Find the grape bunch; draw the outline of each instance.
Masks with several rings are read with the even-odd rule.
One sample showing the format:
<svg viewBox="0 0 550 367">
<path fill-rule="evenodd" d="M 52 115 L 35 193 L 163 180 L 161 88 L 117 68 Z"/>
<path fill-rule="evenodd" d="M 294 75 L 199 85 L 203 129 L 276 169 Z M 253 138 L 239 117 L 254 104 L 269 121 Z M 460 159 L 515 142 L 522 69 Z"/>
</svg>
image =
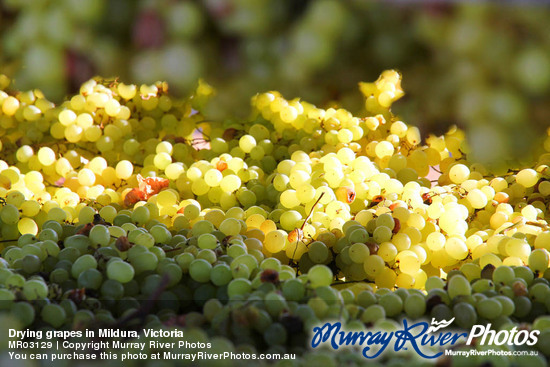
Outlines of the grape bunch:
<svg viewBox="0 0 550 367">
<path fill-rule="evenodd" d="M 423 140 L 419 129 L 402 121 L 390 108 L 403 94 L 400 72 L 388 69 L 373 83 L 359 83 L 364 102 L 364 114 L 357 116 L 343 108 L 321 108 L 300 99 L 287 99 L 276 90 L 253 95 L 249 117 L 219 120 L 210 117 L 217 91 L 202 79 L 188 98 L 172 97 L 165 82 L 137 85 L 97 77 L 82 84 L 78 93 L 56 106 L 40 90 L 18 91 L 2 76 L 5 91 L 0 91 L 0 245 L 0 313 L 13 328 L 45 330 L 114 327 L 123 330 L 184 329 L 200 341 L 211 340 L 218 348 L 253 353 L 297 353 L 299 360 L 279 364 L 306 365 L 312 363 L 361 365 L 364 361 L 351 353 L 314 355 L 306 348 L 313 326 L 337 318 L 350 328 L 395 329 L 400 318 L 454 320 L 455 326 L 466 330 L 479 323 L 505 330 L 520 328 L 542 332 L 535 348 L 543 353 L 531 363 L 545 365 L 550 326 L 546 315 L 550 309 L 549 267 L 550 233 L 547 214 L 550 181 L 548 143 L 537 147 L 537 163 L 515 170 L 473 162 L 465 132 L 455 127 L 441 136 L 431 134 Z M 386 359 L 384 363 L 420 363 L 408 353 Z M 458 357 L 440 363 L 461 363 Z"/>
<path fill-rule="evenodd" d="M 544 130 L 548 114 L 550 83 L 550 58 L 545 51 L 550 44 L 546 25 L 550 10 L 544 1 L 515 2 L 504 6 L 497 3 L 444 2 L 421 4 L 328 0 L 314 1 L 218 0 L 180 1 L 86 0 L 38 1 L 5 0 L 0 6 L 0 62 L 3 72 L 15 79 L 19 90 L 41 88 L 49 98 L 59 102 L 93 75 L 119 75 L 122 80 L 150 84 L 157 80 L 168 80 L 173 89 L 183 94 L 191 91 L 199 78 L 205 74 L 219 90 L 215 105 L 209 112 L 210 116 L 227 118 L 245 115 L 248 97 L 259 90 L 276 89 L 287 95 L 298 95 L 319 105 L 339 101 L 357 115 L 364 103 L 355 92 L 355 81 L 373 79 L 383 67 L 397 68 L 407 75 L 407 87 L 418 99 L 404 101 L 397 107 L 407 121 L 412 121 L 424 132 L 435 131 L 439 134 L 455 122 L 466 130 L 476 161 L 497 162 L 506 167 L 525 165 Z"/>
</svg>

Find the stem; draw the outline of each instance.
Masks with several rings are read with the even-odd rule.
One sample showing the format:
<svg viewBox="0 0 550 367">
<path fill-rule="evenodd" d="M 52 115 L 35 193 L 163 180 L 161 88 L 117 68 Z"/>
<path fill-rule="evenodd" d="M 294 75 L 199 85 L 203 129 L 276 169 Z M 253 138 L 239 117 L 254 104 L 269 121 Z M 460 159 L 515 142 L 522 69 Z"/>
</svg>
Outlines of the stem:
<svg viewBox="0 0 550 367">
<path fill-rule="evenodd" d="M 323 192 L 322 192 L 318 199 L 317 199 L 315 203 L 312 207 L 308 215 L 304 221 L 300 229 L 303 230 L 305 226 L 305 225 L 312 215 L 313 212 L 317 204 L 318 204 L 325 193 Z"/>
</svg>

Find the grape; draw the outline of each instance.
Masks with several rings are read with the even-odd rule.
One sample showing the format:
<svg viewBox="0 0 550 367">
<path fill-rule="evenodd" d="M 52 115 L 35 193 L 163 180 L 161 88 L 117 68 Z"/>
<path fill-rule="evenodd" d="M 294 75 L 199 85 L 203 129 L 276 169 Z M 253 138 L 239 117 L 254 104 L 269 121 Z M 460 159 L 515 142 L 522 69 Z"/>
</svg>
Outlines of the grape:
<svg viewBox="0 0 550 367">
<path fill-rule="evenodd" d="M 471 295 L 471 287 L 469 282 L 464 276 L 460 275 L 456 275 L 451 278 L 448 282 L 448 289 L 449 297 L 452 299 L 458 296 L 466 296 Z"/>
<path fill-rule="evenodd" d="M 375 304 L 368 306 L 363 312 L 363 313 L 361 317 L 361 321 L 367 324 L 372 323 L 374 323 L 379 320 L 383 320 L 386 316 L 386 312 L 384 307 L 382 305 Z"/>
<path fill-rule="evenodd" d="M 534 186 L 537 182 L 539 178 L 539 173 L 532 169 L 522 169 L 516 176 L 516 182 L 521 185 L 527 188 Z"/>
<path fill-rule="evenodd" d="M 116 166 L 116 174 L 118 178 L 126 180 L 130 178 L 132 176 L 134 168 L 133 167 L 132 163 L 127 160 L 123 160 L 119 162 L 118 162 Z"/>
<path fill-rule="evenodd" d="M 515 274 L 512 268 L 511 268 L 507 266 L 501 266 L 497 268 L 496 268 L 493 273 L 492 278 L 495 283 L 510 284 L 512 283 L 515 278 Z"/>
<path fill-rule="evenodd" d="M 383 226 L 388 228 L 391 230 L 395 227 L 395 222 L 393 218 L 390 214 L 386 213 L 385 213 L 381 215 L 376 219 L 376 223 L 377 227 Z"/>
<path fill-rule="evenodd" d="M 115 280 L 121 283 L 128 283 L 133 279 L 135 272 L 134 268 L 129 264 L 123 261 L 117 261 L 115 262 L 110 262 L 107 266 L 107 277 L 110 279 Z"/>
<path fill-rule="evenodd" d="M 456 164 L 450 169 L 449 173 L 449 177 L 453 183 L 460 184 L 467 180 L 470 174 L 470 171 L 468 167 L 462 164 Z"/>
<path fill-rule="evenodd" d="M 409 296 L 404 300 L 404 310 L 407 316 L 413 319 L 419 318 L 425 313 L 426 309 L 426 304 L 425 300 L 423 296 L 418 294 L 413 294 Z"/>
<path fill-rule="evenodd" d="M 65 323 L 66 317 L 66 313 L 64 309 L 60 306 L 55 304 L 46 304 L 42 309 L 41 313 L 41 317 L 43 321 L 47 323 L 56 328 L 60 327 Z"/>
<path fill-rule="evenodd" d="M 217 286 L 222 286 L 228 284 L 233 278 L 231 268 L 227 265 L 222 263 L 214 266 L 211 271 L 210 275 L 210 279 L 213 284 Z"/>
<path fill-rule="evenodd" d="M 37 280 L 32 279 L 25 282 L 23 286 L 23 293 L 26 299 L 30 301 L 31 300 L 43 299 L 47 297 L 48 293 L 48 287 L 43 281 Z"/>
<path fill-rule="evenodd" d="M 265 236 L 264 245 L 267 250 L 272 253 L 276 253 L 280 251 L 284 248 L 285 244 L 285 238 L 282 231 L 271 231 Z"/>
<path fill-rule="evenodd" d="M 381 274 L 385 267 L 385 263 L 384 261 L 380 256 L 376 255 L 371 255 L 366 257 L 363 264 L 364 269 L 367 275 L 372 276 L 370 277 L 375 277 L 379 274 Z"/>
<path fill-rule="evenodd" d="M 523 296 L 519 296 L 514 299 L 515 309 L 515 311 L 513 315 L 516 317 L 525 317 L 530 312 L 532 308 L 532 304 L 528 297 Z"/>
<path fill-rule="evenodd" d="M 286 343 L 287 337 L 287 333 L 285 328 L 279 323 L 273 323 L 265 330 L 264 334 L 264 338 L 268 345 L 272 346 L 275 345 L 281 345 Z"/>
<path fill-rule="evenodd" d="M 115 280 L 110 279 L 106 279 L 101 285 L 100 291 L 101 291 L 102 296 L 106 297 L 110 297 L 113 299 L 119 299 L 123 297 L 124 293 L 124 286 L 120 283 Z"/>
<path fill-rule="evenodd" d="M 146 271 L 151 271 L 156 269 L 158 264 L 158 258 L 152 253 L 148 251 L 143 252 L 129 257 L 130 263 L 131 263 L 136 273 L 140 273 Z"/>
<path fill-rule="evenodd" d="M 448 254 L 454 259 L 461 260 L 465 258 L 468 254 L 469 250 L 464 241 L 461 240 L 455 237 L 451 237 L 446 240 L 445 245 L 445 249 Z"/>
<path fill-rule="evenodd" d="M 529 268 L 533 271 L 541 273 L 545 271 L 548 268 L 549 260 L 548 252 L 544 249 L 537 249 L 532 251 L 528 258 L 528 262 Z"/>
<path fill-rule="evenodd" d="M 200 235 L 198 239 L 198 246 L 202 249 L 212 249 L 216 248 L 217 244 L 217 239 L 214 235 L 207 233 Z"/>
<path fill-rule="evenodd" d="M 150 213 L 147 207 L 143 206 L 140 206 L 133 211 L 131 216 L 133 221 L 134 221 L 139 224 L 143 224 L 147 222 L 148 221 L 150 217 Z"/>
<path fill-rule="evenodd" d="M 373 233 L 373 238 L 377 243 L 381 244 L 381 243 L 390 241 L 391 237 L 392 237 L 392 233 L 391 229 L 385 226 L 379 226 L 378 228 L 377 226 Z"/>
<path fill-rule="evenodd" d="M 0 219 L 6 224 L 16 224 L 19 220 L 19 212 L 16 206 L 15 206 L 11 204 L 7 204 L 5 205 L 4 205 L 0 212 Z"/>
<path fill-rule="evenodd" d="M 455 319 L 456 324 L 460 327 L 464 329 L 469 329 L 476 324 L 477 320 L 476 310 L 471 304 L 464 302 L 460 302 L 453 306 L 453 312 Z"/>
<path fill-rule="evenodd" d="M 241 278 L 237 278 L 239 279 L 234 279 L 229 282 L 227 291 L 230 298 L 238 295 L 242 295 L 246 294 L 250 292 L 252 288 L 251 282 L 247 279 Z"/>
<path fill-rule="evenodd" d="M 225 235 L 230 236 L 239 234 L 241 230 L 241 226 L 240 222 L 236 219 L 232 218 L 227 218 L 221 223 L 219 228 Z"/>
<path fill-rule="evenodd" d="M 309 245 L 308 254 L 311 260 L 316 264 L 323 263 L 327 260 L 329 255 L 329 251 L 327 247 L 324 243 L 319 241 L 315 241 Z"/>
<path fill-rule="evenodd" d="M 25 326 L 29 326 L 33 323 L 35 316 L 35 311 L 33 307 L 30 303 L 22 302 L 11 303 L 11 308 L 10 310 L 12 315 L 19 321 L 21 325 Z"/>
<path fill-rule="evenodd" d="M 98 246 L 106 246 L 110 243 L 111 237 L 109 231 L 104 225 L 94 225 L 91 229 L 89 233 L 89 237 L 93 245 Z"/>
<path fill-rule="evenodd" d="M 82 288 L 98 290 L 102 284 L 103 278 L 101 272 L 96 269 L 86 269 L 80 273 L 77 279 L 78 286 Z"/>
<path fill-rule="evenodd" d="M 397 295 L 393 293 L 387 293 L 380 297 L 379 301 L 379 305 L 382 306 L 387 316 L 392 317 L 399 315 L 403 309 L 403 302 L 401 298 Z"/>
<path fill-rule="evenodd" d="M 492 299 L 486 299 L 479 301 L 476 305 L 476 309 L 479 315 L 484 318 L 492 320 L 498 317 L 502 314 L 503 310 L 503 306 L 498 300 Z"/>
<path fill-rule="evenodd" d="M 493 297 L 500 302 L 502 307 L 502 315 L 505 316 L 510 316 L 514 313 L 515 309 L 515 305 L 513 301 L 510 298 L 502 296 Z"/>
<path fill-rule="evenodd" d="M 190 263 L 189 268 L 189 274 L 193 280 L 204 283 L 210 279 L 210 274 L 212 269 L 212 265 L 207 261 L 203 259 L 195 259 Z"/>
<path fill-rule="evenodd" d="M 331 285 L 333 278 L 333 274 L 331 270 L 327 267 L 323 265 L 315 265 L 309 269 L 308 274 L 308 278 L 311 283 L 311 286 L 314 288 L 322 286 Z"/>
<path fill-rule="evenodd" d="M 91 269 L 96 269 L 98 265 L 97 261 L 93 256 L 89 254 L 85 254 L 77 259 L 76 260 L 72 265 L 71 272 L 71 274 L 75 279 L 79 277 L 80 274 L 86 270 Z"/>
<path fill-rule="evenodd" d="M 437 305 L 433 307 L 430 313 L 430 316 L 438 321 L 447 320 L 451 320 L 454 316 L 452 310 L 445 304 L 437 304 Z"/>
</svg>

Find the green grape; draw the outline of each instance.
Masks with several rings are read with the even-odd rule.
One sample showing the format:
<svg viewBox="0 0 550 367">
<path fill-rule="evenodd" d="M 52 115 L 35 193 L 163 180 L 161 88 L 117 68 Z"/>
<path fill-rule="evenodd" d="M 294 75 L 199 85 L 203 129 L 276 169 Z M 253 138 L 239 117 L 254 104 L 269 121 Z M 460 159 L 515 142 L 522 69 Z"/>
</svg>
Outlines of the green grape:
<svg viewBox="0 0 550 367">
<path fill-rule="evenodd" d="M 144 232 L 137 235 L 134 241 L 135 245 L 140 245 L 150 249 L 154 247 L 155 241 L 154 237 L 149 233 Z"/>
<path fill-rule="evenodd" d="M 222 286 L 227 284 L 233 279 L 233 275 L 230 267 L 227 264 L 221 263 L 215 265 L 212 269 L 210 273 L 210 279 L 213 284 L 217 286 Z"/>
<path fill-rule="evenodd" d="M 39 240 L 43 241 L 48 240 L 50 240 L 56 242 L 58 241 L 58 233 L 54 230 L 50 228 L 44 228 L 43 226 L 42 232 L 41 230 L 38 236 Z"/>
<path fill-rule="evenodd" d="M 150 212 L 148 208 L 144 206 L 140 206 L 136 208 L 132 211 L 131 218 L 136 224 L 142 225 L 146 223 L 150 218 Z"/>
<path fill-rule="evenodd" d="M 390 241 L 392 237 L 392 231 L 389 227 L 383 226 L 379 226 L 374 229 L 373 235 L 373 239 L 379 244 Z"/>
<path fill-rule="evenodd" d="M 515 311 L 515 305 L 512 299 L 509 298 L 504 296 L 497 296 L 493 298 L 495 299 L 501 303 L 502 309 L 502 315 L 505 316 L 511 316 Z"/>
<path fill-rule="evenodd" d="M 487 279 L 479 279 L 472 284 L 472 290 L 477 293 L 481 293 L 495 289 L 494 288 L 494 283 Z"/>
<path fill-rule="evenodd" d="M 426 309 L 426 302 L 423 295 L 413 294 L 409 296 L 404 300 L 404 310 L 407 316 L 413 319 L 419 318 L 425 313 Z"/>
<path fill-rule="evenodd" d="M 534 275 L 532 271 L 528 267 L 524 266 L 518 266 L 514 268 L 514 270 L 515 276 L 524 280 L 529 285 L 533 282 L 534 278 Z"/>
<path fill-rule="evenodd" d="M 471 263 L 464 263 L 460 268 L 460 270 L 466 277 L 470 282 L 481 277 L 481 270 L 479 266 L 475 264 Z M 494 279 L 494 273 L 493 275 L 493 281 Z"/>
<path fill-rule="evenodd" d="M 283 310 L 287 307 L 287 302 L 283 296 L 275 292 L 270 292 L 264 298 L 266 309 L 273 317 L 279 316 Z"/>
<path fill-rule="evenodd" d="M 313 265 L 309 270 L 307 275 L 312 288 L 316 288 L 320 286 L 327 286 L 331 284 L 333 279 L 333 274 L 331 270 L 327 266 L 321 265 Z"/>
<path fill-rule="evenodd" d="M 130 264 L 123 261 L 117 261 L 113 262 L 109 262 L 107 266 L 107 275 L 108 279 L 112 279 L 121 283 L 127 283 L 131 281 L 134 277 L 135 272 L 134 268 Z"/>
<path fill-rule="evenodd" d="M 72 265 L 71 272 L 71 276 L 72 274 L 73 278 L 77 279 L 82 272 L 89 269 L 96 269 L 98 265 L 97 260 L 92 255 L 86 254 L 76 259 Z"/>
<path fill-rule="evenodd" d="M 529 294 L 530 298 L 536 301 L 543 302 L 549 297 L 550 297 L 550 289 L 547 284 L 540 283 L 536 283 L 538 284 L 533 284 L 529 289 Z"/>
<path fill-rule="evenodd" d="M 240 278 L 249 279 L 251 272 L 248 267 L 248 266 L 243 263 L 244 264 L 239 264 L 233 267 L 232 265 L 231 269 L 232 275 L 234 279 Z"/>
<path fill-rule="evenodd" d="M 210 275 L 212 268 L 211 263 L 203 259 L 195 259 L 190 263 L 189 268 L 189 274 L 193 280 L 199 282 L 204 283 L 210 280 Z"/>
<path fill-rule="evenodd" d="M 241 226 L 240 222 L 236 219 L 232 218 L 227 218 L 220 224 L 219 229 L 222 232 L 227 236 L 234 236 L 239 234 L 241 230 Z"/>
<path fill-rule="evenodd" d="M 373 324 L 378 321 L 386 318 L 386 313 L 385 309 L 386 308 L 381 305 L 375 304 L 369 305 L 371 306 L 366 307 L 361 316 L 361 321 L 366 324 Z"/>
<path fill-rule="evenodd" d="M 11 313 L 15 319 L 17 319 L 21 324 L 24 327 L 30 326 L 34 321 L 35 317 L 35 311 L 33 307 L 30 303 L 24 302 L 15 302 L 11 304 Z"/>
<path fill-rule="evenodd" d="M 535 272 L 543 273 L 548 267 L 549 261 L 549 257 L 548 252 L 544 249 L 536 249 L 531 252 L 528 259 L 528 264 L 530 269 Z"/>
<path fill-rule="evenodd" d="M 38 256 L 34 255 L 27 255 L 22 258 L 22 267 L 24 272 L 28 274 L 32 274 L 38 272 L 40 269 L 42 265 L 42 261 L 41 260 Z"/>
<path fill-rule="evenodd" d="M 78 275 L 77 282 L 79 287 L 82 288 L 97 290 L 100 288 L 103 281 L 103 276 L 100 271 L 94 268 L 90 268 L 83 271 Z"/>
<path fill-rule="evenodd" d="M 453 312 L 446 304 L 437 304 L 437 305 L 433 307 L 430 313 L 430 317 L 436 319 L 437 321 L 448 320 L 452 319 L 454 317 Z"/>
<path fill-rule="evenodd" d="M 68 280 L 69 278 L 69 273 L 66 269 L 58 268 L 51 271 L 49 278 L 50 282 L 51 282 L 58 284 L 62 284 Z"/>
<path fill-rule="evenodd" d="M 382 273 L 385 268 L 385 263 L 383 259 L 379 256 L 377 255 L 370 255 L 365 258 L 363 265 L 363 267 L 367 275 L 372 277 L 376 277 L 377 275 Z"/>
<path fill-rule="evenodd" d="M 477 317 L 476 310 L 473 305 L 465 302 L 460 302 L 455 304 L 453 308 L 453 312 L 455 319 L 456 324 L 460 327 L 464 329 L 470 329 L 474 325 L 475 325 L 477 321 Z"/>
<path fill-rule="evenodd" d="M 439 277 L 435 276 L 431 276 L 426 280 L 425 287 L 427 291 L 429 291 L 433 289 L 443 289 L 445 285 L 445 284 L 444 280 Z"/>
<path fill-rule="evenodd" d="M 66 317 L 66 313 L 63 307 L 59 305 L 53 304 L 46 304 L 41 311 L 41 317 L 43 321 L 49 324 L 55 328 L 59 328 L 65 323 Z"/>
<path fill-rule="evenodd" d="M 323 263 L 328 259 L 329 255 L 329 251 L 327 247 L 324 243 L 319 241 L 315 241 L 310 244 L 308 249 L 308 253 L 309 257 L 315 264 L 319 264 Z"/>
<path fill-rule="evenodd" d="M 110 279 L 106 279 L 101 285 L 100 291 L 102 296 L 105 297 L 109 297 L 116 300 L 121 299 L 124 295 L 124 287 L 122 284 L 115 280 Z"/>
<path fill-rule="evenodd" d="M 23 286 L 23 294 L 27 300 L 32 301 L 32 300 L 43 299 L 47 297 L 48 293 L 48 288 L 45 282 L 39 280 L 33 279 L 25 282 Z"/>
<path fill-rule="evenodd" d="M 215 249 L 218 245 L 218 241 L 216 237 L 213 234 L 209 233 L 203 233 L 205 234 L 201 234 L 198 238 L 198 246 L 202 249 Z"/>
<path fill-rule="evenodd" d="M 452 299 L 458 296 L 467 296 L 471 295 L 472 289 L 468 280 L 464 276 L 460 275 L 454 275 L 448 282 L 448 293 L 450 298 Z"/>
<path fill-rule="evenodd" d="M 198 259 L 203 259 L 207 261 L 212 264 L 216 261 L 217 258 L 215 252 L 211 250 L 207 249 L 205 249 L 199 251 L 196 257 Z"/>
<path fill-rule="evenodd" d="M 158 257 L 151 252 L 147 251 L 142 252 L 129 257 L 130 262 L 134 269 L 137 274 L 147 271 L 151 271 L 156 269 L 158 264 Z"/>
<path fill-rule="evenodd" d="M 61 258 L 65 252 L 69 252 L 67 255 L 72 258 L 73 253 L 76 251 L 77 254 L 86 254 L 89 250 L 92 245 L 89 237 L 82 235 L 73 235 L 75 236 L 70 236 L 65 239 L 63 243 L 65 248 L 60 251 L 58 258 L 62 259 Z"/>
<path fill-rule="evenodd" d="M 397 295 L 393 293 L 387 293 L 380 297 L 379 302 L 380 306 L 382 306 L 387 316 L 391 317 L 395 317 L 401 313 L 403 309 L 403 302 L 401 298 Z"/>
<path fill-rule="evenodd" d="M 282 286 L 282 293 L 285 299 L 289 301 L 298 301 L 302 300 L 305 295 L 306 291 L 306 287 L 300 280 L 296 279 L 291 279 L 284 282 Z"/>
<path fill-rule="evenodd" d="M 276 345 L 282 345 L 286 343 L 287 339 L 287 332 L 285 328 L 279 323 L 273 323 L 266 329 L 263 335 L 265 340 L 267 344 L 271 346 Z"/>
<path fill-rule="evenodd" d="M 239 279 L 234 279 L 229 282 L 227 289 L 228 295 L 230 298 L 234 298 L 235 296 L 244 295 L 250 292 L 252 288 L 252 286 L 251 282 L 247 279 L 241 278 L 237 278 Z"/>
<path fill-rule="evenodd" d="M 385 213 L 383 214 L 382 214 L 376 218 L 376 226 L 379 227 L 386 227 L 391 230 L 393 230 L 395 223 L 394 218 L 390 215 L 392 214 Z"/>
<path fill-rule="evenodd" d="M 498 300 L 490 298 L 492 299 L 486 299 L 479 301 L 476 305 L 476 309 L 480 317 L 482 317 L 490 320 L 499 317 L 503 311 L 503 306 Z"/>
</svg>

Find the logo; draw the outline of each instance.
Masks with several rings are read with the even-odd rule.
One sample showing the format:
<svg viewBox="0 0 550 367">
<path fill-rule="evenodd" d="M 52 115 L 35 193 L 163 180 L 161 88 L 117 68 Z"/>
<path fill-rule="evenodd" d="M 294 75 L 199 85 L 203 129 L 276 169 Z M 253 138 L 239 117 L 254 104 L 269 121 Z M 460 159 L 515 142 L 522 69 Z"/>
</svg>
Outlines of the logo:
<svg viewBox="0 0 550 367">
<path fill-rule="evenodd" d="M 428 328 L 427 333 L 434 333 L 441 329 L 445 328 L 451 325 L 455 318 L 453 317 L 450 321 L 442 320 L 439 322 L 433 318 L 432 319 L 431 326 Z"/>
<path fill-rule="evenodd" d="M 466 344 L 471 345 L 474 338 L 482 338 L 477 341 L 479 345 L 497 345 L 499 346 L 505 344 L 518 346 L 519 345 L 527 344 L 528 346 L 532 346 L 536 344 L 538 340 L 539 330 L 534 330 L 530 331 L 526 330 L 518 330 L 516 326 L 510 330 L 501 330 L 499 331 L 491 330 L 491 324 L 485 325 L 474 325 L 471 330 L 468 338 Z"/>
<path fill-rule="evenodd" d="M 311 348 L 316 348 L 322 345 L 327 345 L 336 350 L 346 347 L 361 347 L 361 354 L 368 359 L 378 358 L 386 349 L 392 349 L 396 352 L 403 350 L 412 350 L 424 359 L 432 359 L 440 357 L 443 353 L 443 347 L 449 348 L 461 341 L 468 345 L 501 345 L 505 344 L 514 345 L 521 345 L 526 344 L 530 346 L 536 345 L 540 331 L 536 330 L 518 330 L 515 326 L 512 330 L 491 330 L 491 324 L 483 325 L 474 325 L 469 333 L 444 330 L 453 323 L 454 319 L 438 321 L 432 318 L 431 324 L 425 321 L 410 323 L 405 319 L 402 320 L 402 329 L 392 331 L 384 330 L 344 331 L 340 322 L 328 322 L 321 326 L 314 327 L 311 343 Z"/>
<path fill-rule="evenodd" d="M 462 338 L 467 338 L 469 334 L 465 333 L 441 332 L 437 333 L 429 332 L 429 330 L 438 330 L 446 328 L 453 320 L 448 321 L 444 320 L 438 323 L 434 319 L 432 326 L 424 321 L 411 324 L 405 319 L 402 320 L 403 330 L 389 331 L 341 331 L 342 327 L 341 322 L 330 323 L 329 321 L 320 327 L 314 327 L 311 346 L 316 349 L 321 343 L 326 343 L 336 350 L 341 347 L 350 346 L 359 346 L 363 347 L 362 354 L 365 358 L 373 359 L 379 356 L 389 347 L 395 351 L 406 350 L 411 348 L 420 356 L 427 359 L 439 358 L 444 352 L 433 352 L 434 347 L 451 346 L 455 344 Z"/>
</svg>

